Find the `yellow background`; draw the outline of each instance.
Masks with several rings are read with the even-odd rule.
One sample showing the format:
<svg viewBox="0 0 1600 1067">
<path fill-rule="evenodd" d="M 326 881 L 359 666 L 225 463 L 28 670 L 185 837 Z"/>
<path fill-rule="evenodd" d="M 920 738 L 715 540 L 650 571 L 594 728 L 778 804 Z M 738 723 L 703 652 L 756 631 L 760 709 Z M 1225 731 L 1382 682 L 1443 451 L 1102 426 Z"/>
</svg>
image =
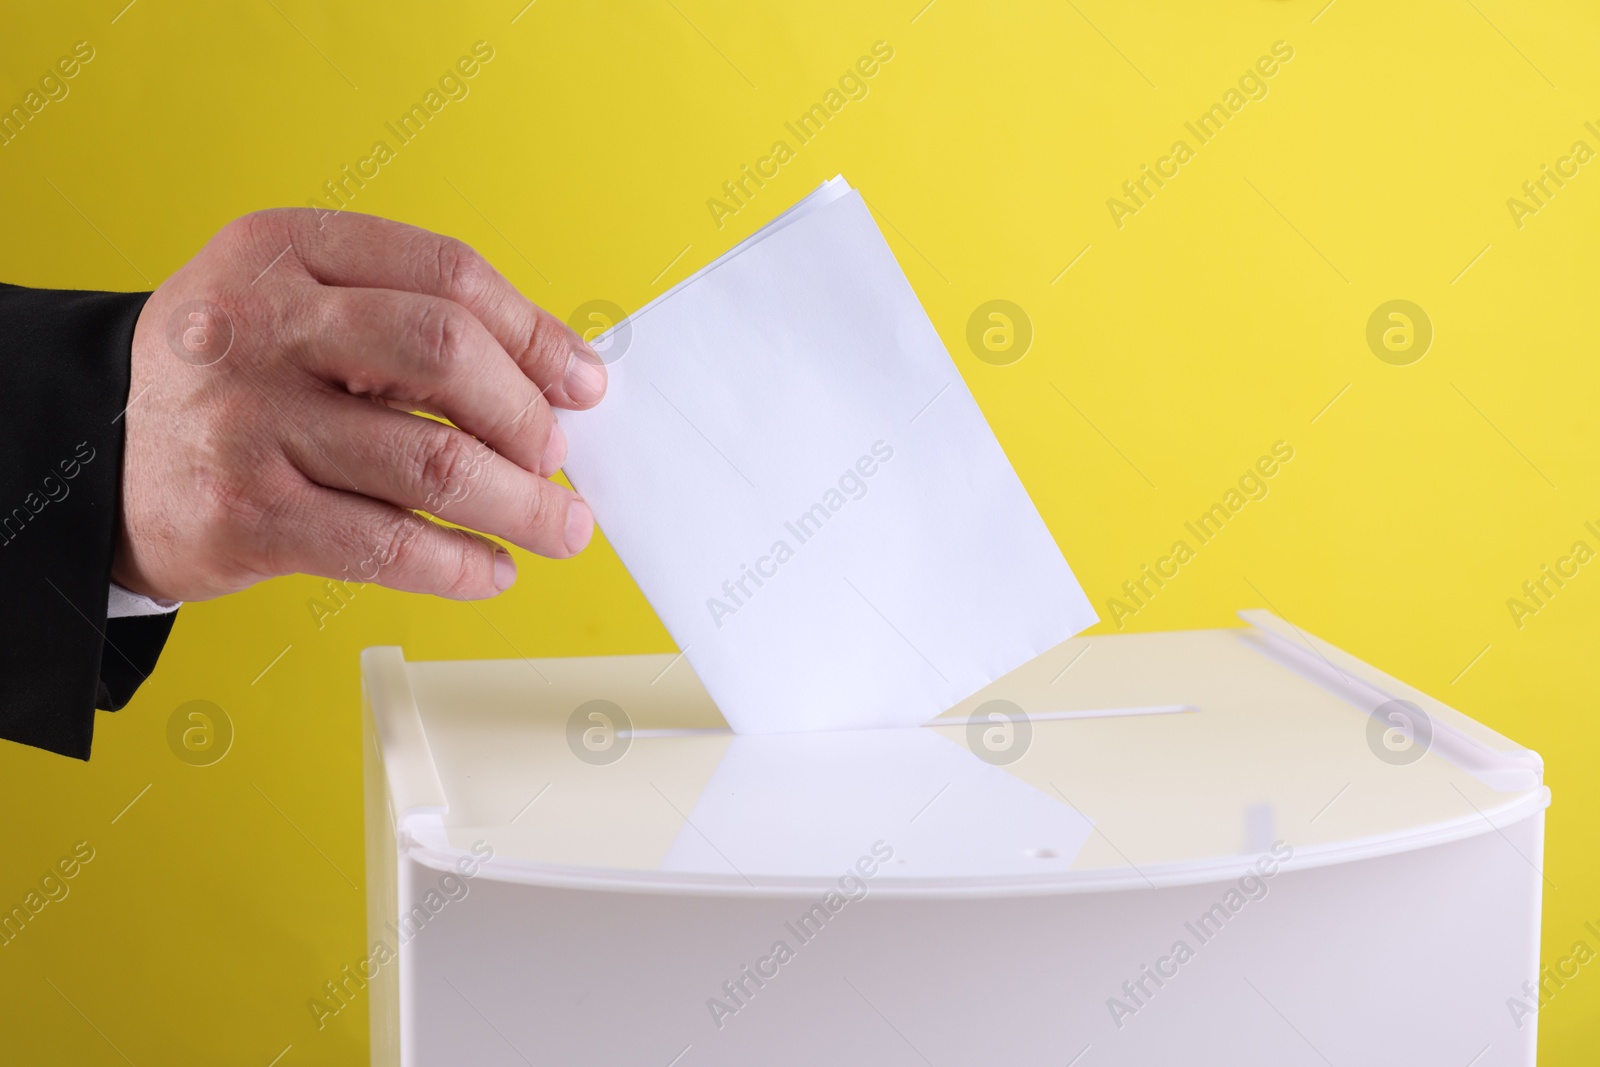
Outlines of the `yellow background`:
<svg viewBox="0 0 1600 1067">
<path fill-rule="evenodd" d="M 1544 753 L 1551 788 L 1543 951 L 1553 961 L 1600 918 L 1595 704 L 1600 564 L 1591 563 L 1519 630 L 1505 602 L 1600 520 L 1594 321 L 1600 163 L 1591 163 L 1519 230 L 1505 202 L 1600 121 L 1599 17 L 1587 5 L 1448 2 L 1031 3 L 1005 6 L 957 0 L 776 5 L 647 0 L 605 6 L 558 0 L 449 4 L 252 0 L 230 5 L 110 0 L 9 6 L 0 35 L 0 101 L 10 104 L 81 38 L 97 55 L 0 157 L 0 278 L 37 286 L 137 289 L 161 282 L 228 220 L 255 207 L 305 204 L 480 38 L 496 49 L 465 100 L 451 104 L 361 192 L 353 207 L 467 238 L 533 298 L 562 316 L 591 298 L 637 308 L 836 172 L 858 186 L 1039 508 L 1098 607 L 1156 558 L 1276 440 L 1292 443 L 1294 461 L 1127 626 L 1160 629 L 1231 625 L 1236 608 L 1264 605 Z M 357 652 L 399 643 L 413 659 L 670 651 L 670 640 L 607 544 L 566 563 L 519 557 L 521 579 L 506 596 L 475 607 L 364 589 L 319 630 L 307 605 L 322 583 L 295 577 L 183 610 L 158 672 L 126 711 L 100 716 L 90 764 L 0 745 L 0 903 L 9 908 L 78 840 L 98 855 L 0 957 L 0 1059 L 32 1063 L 354 1064 L 366 1056 L 364 1004 L 316 1029 L 305 1002 L 364 952 Z M 705 203 L 881 39 L 895 58 L 743 211 L 718 230 Z M 1280 39 L 1296 52 L 1254 100 L 1120 231 L 1105 204 Z M 1600 1023 L 1600 971 L 1586 969 L 1540 1013 L 1542 1064 L 1589 1064 Z M 167 717 L 193 698 L 217 702 L 236 725 L 234 748 L 212 767 L 187 766 L 167 748 Z M 972 309 L 996 297 L 1025 307 L 1036 331 L 1031 351 L 1009 367 L 979 362 L 964 341 Z M 1420 363 L 1391 367 L 1366 347 L 1368 314 L 1396 297 L 1426 308 L 1437 335 Z M 1411 921 L 1428 902 L 1396 899 L 1390 922 Z"/>
</svg>

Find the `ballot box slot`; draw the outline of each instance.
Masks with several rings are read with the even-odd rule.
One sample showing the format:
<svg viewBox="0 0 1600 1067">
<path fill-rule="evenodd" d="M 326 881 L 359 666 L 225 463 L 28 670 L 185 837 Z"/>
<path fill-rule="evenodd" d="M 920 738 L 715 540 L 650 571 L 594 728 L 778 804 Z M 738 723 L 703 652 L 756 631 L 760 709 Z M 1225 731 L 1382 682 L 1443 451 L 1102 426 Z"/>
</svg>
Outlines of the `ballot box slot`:
<svg viewBox="0 0 1600 1067">
<path fill-rule="evenodd" d="M 1040 722 L 1198 713 L 1199 708 L 1189 704 L 1161 704 L 1136 706 L 1028 712 L 1024 713 L 1031 722 Z M 733 736 L 733 731 L 726 726 L 716 727 L 680 727 L 646 728 L 616 731 L 618 736 L 636 739 L 656 739 L 709 736 Z M 964 727 L 968 721 L 968 717 L 934 719 L 917 728 Z"/>
</svg>

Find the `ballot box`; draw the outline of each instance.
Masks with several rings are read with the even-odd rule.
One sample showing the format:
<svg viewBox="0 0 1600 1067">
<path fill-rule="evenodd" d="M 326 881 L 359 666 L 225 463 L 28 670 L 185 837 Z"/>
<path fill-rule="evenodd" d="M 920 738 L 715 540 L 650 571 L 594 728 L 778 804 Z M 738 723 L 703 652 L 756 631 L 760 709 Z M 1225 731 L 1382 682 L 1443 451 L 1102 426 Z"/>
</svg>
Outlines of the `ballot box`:
<svg viewBox="0 0 1600 1067">
<path fill-rule="evenodd" d="M 1245 628 L 1078 638 L 1051 650 L 922 728 L 733 736 L 681 655 L 411 663 L 394 647 L 364 652 L 368 954 L 343 976 L 338 993 L 369 998 L 374 1064 L 442 1065 L 1053 1065 L 1534 1064 L 1545 789 L 1541 758 L 1456 711 L 1268 613 L 1244 612 Z"/>
</svg>

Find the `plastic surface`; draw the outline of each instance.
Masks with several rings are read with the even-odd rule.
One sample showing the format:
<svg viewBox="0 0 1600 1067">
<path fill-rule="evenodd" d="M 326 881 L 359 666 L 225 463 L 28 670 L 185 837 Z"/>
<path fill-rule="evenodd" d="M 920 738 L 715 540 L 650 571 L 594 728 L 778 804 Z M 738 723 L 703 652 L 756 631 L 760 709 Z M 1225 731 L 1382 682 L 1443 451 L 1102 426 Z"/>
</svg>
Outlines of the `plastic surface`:
<svg viewBox="0 0 1600 1067">
<path fill-rule="evenodd" d="M 373 1063 L 389 1067 L 563 1063 L 655 1063 L 677 1067 L 860 1067 L 977 1062 L 1023 1067 L 1143 1067 L 1148 1064 L 1432 1063 L 1532 1067 L 1537 1021 L 1506 1010 L 1537 979 L 1545 805 L 1538 756 L 1280 620 L 1252 614 L 1252 629 L 1084 638 L 1056 648 L 924 728 L 733 738 L 680 656 L 405 664 L 395 649 L 368 649 L 368 935 L 395 951 L 371 983 Z"/>
<path fill-rule="evenodd" d="M 682 659 L 666 656 L 405 665 L 383 650 L 368 651 L 369 685 L 395 706 L 376 717 L 399 746 L 389 757 L 397 814 L 419 813 L 405 835 L 420 862 L 444 870 L 479 839 L 496 842 L 485 876 L 514 882 L 683 893 L 793 894 L 825 884 L 875 840 L 895 841 L 898 855 L 879 880 L 881 894 L 974 896 L 1087 891 L 1214 881 L 1237 877 L 1275 839 L 1294 845 L 1293 869 L 1382 855 L 1489 833 L 1543 809 L 1550 797 L 1537 778 L 1538 757 L 1453 711 L 1435 705 L 1418 744 L 1397 750 L 1387 723 L 1373 723 L 1376 674 L 1358 693 L 1344 692 L 1261 647 L 1262 631 L 1217 630 L 1082 638 L 1066 642 L 922 728 L 733 738 Z M 993 718 L 1003 700 L 1027 719 Z M 606 750 L 578 752 L 598 731 Z M 434 781 L 448 798 L 442 810 L 432 802 Z M 589 712 L 610 706 L 605 726 Z"/>
</svg>

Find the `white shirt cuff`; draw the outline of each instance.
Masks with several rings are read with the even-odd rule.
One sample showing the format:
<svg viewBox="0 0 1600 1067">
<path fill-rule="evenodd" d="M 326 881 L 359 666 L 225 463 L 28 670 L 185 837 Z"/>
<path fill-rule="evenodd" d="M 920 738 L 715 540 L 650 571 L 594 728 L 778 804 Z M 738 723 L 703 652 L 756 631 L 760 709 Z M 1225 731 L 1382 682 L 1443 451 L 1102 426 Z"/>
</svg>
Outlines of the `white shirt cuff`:
<svg viewBox="0 0 1600 1067">
<path fill-rule="evenodd" d="M 148 597 L 129 591 L 112 581 L 109 590 L 107 613 L 107 619 L 126 617 L 167 614 L 177 610 L 183 602 L 160 600 Z"/>
</svg>

